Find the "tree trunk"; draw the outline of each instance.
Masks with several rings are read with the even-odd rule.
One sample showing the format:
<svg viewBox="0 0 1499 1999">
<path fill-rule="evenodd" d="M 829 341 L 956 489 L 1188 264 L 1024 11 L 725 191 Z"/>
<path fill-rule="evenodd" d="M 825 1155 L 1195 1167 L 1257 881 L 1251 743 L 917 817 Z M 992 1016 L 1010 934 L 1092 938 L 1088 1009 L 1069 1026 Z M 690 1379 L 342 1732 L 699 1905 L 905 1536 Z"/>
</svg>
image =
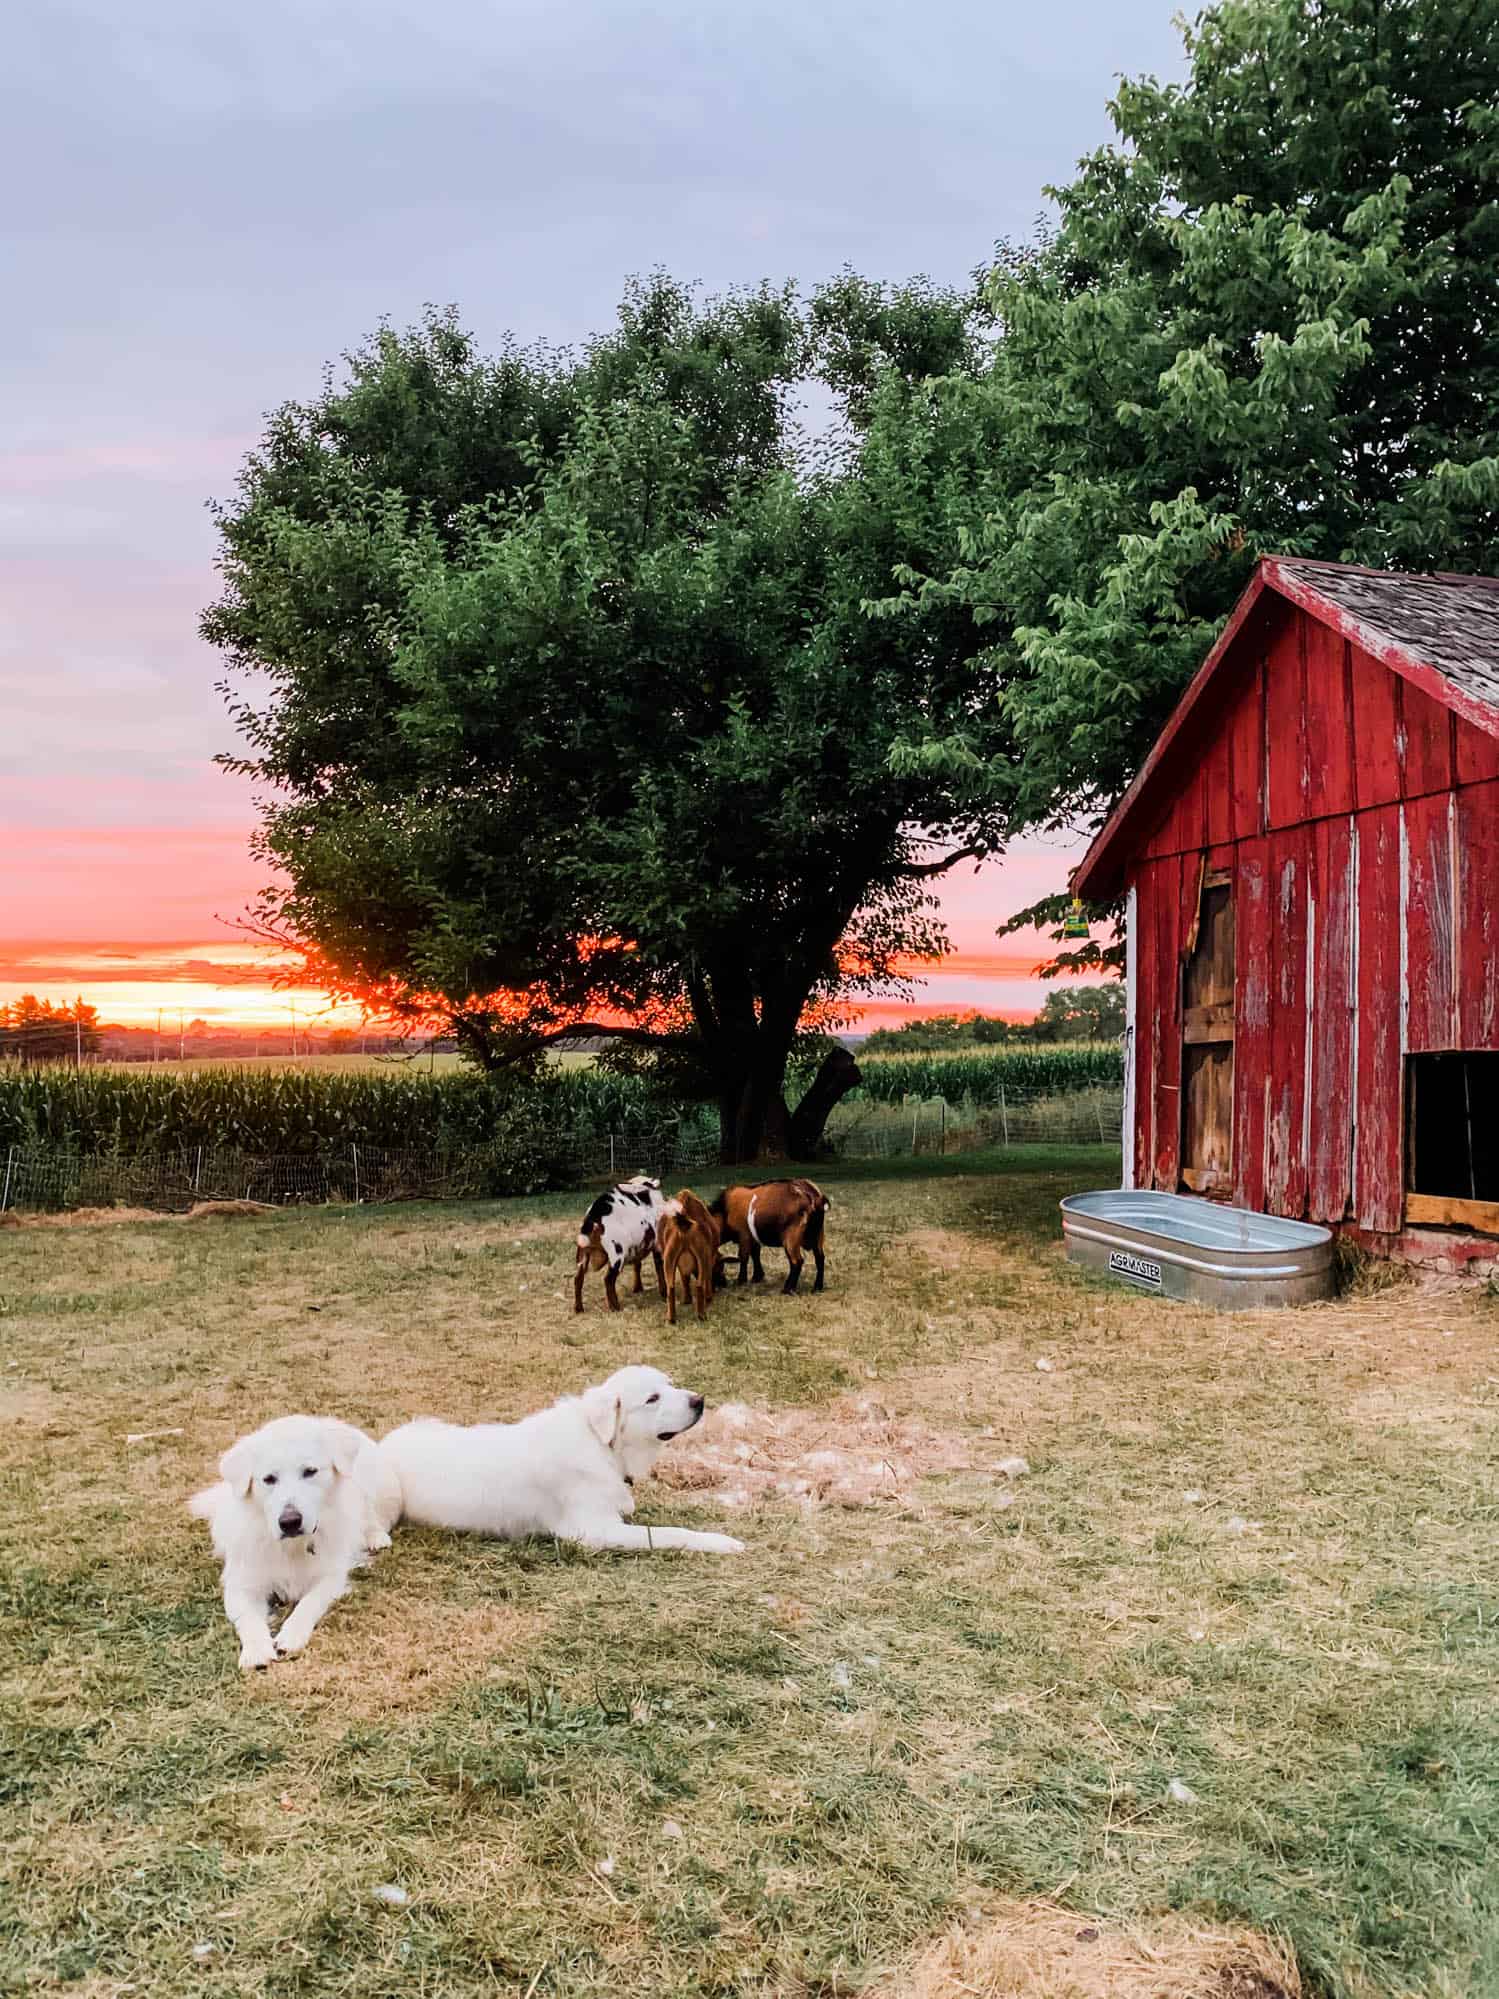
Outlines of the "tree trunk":
<svg viewBox="0 0 1499 1999">
<path fill-rule="evenodd" d="M 767 1028 L 762 1021 L 747 1048 L 737 1046 L 727 1082 L 719 1090 L 720 1134 L 720 1161 L 725 1167 L 746 1163 L 764 1156 L 785 1156 L 789 1140 L 789 1116 L 784 1097 L 784 1077 L 794 1029 Z"/>
<path fill-rule="evenodd" d="M 799 1161 L 813 1161 L 821 1144 L 828 1116 L 839 1101 L 862 1081 L 861 1072 L 851 1052 L 840 1044 L 828 1052 L 790 1121 L 788 1140 L 788 1156 Z"/>
</svg>

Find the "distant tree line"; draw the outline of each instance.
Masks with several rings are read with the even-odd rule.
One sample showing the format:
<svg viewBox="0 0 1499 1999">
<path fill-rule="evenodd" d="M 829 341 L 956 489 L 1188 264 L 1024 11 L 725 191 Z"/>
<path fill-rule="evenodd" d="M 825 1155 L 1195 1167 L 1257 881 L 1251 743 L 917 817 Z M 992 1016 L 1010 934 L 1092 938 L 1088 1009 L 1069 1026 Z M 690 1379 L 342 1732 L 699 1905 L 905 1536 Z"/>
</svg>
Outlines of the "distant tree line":
<svg viewBox="0 0 1499 1999">
<path fill-rule="evenodd" d="M 27 1063 L 76 1059 L 97 1054 L 99 1046 L 99 1023 L 96 1009 L 79 998 L 70 1005 L 55 1005 L 28 993 L 13 1003 L 0 1005 L 0 1058 Z"/>
<path fill-rule="evenodd" d="M 1125 995 L 1121 984 L 1061 986 L 1050 991 L 1041 1010 L 1032 1021 L 1018 1023 L 983 1014 L 938 1016 L 909 1022 L 897 1029 L 881 1029 L 870 1035 L 860 1049 L 861 1056 L 927 1053 L 972 1047 L 1068 1042 L 1100 1042 L 1119 1038 L 1125 1028 Z"/>
</svg>

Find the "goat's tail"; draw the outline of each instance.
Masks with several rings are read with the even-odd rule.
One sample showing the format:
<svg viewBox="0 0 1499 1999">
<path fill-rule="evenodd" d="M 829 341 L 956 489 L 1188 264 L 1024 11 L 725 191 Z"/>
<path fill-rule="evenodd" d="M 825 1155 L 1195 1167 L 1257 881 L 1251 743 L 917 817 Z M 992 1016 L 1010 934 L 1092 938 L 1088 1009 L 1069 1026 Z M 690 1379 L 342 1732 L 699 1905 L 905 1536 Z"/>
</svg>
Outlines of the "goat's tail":
<svg viewBox="0 0 1499 1999">
<path fill-rule="evenodd" d="M 822 1248 L 826 1210 L 831 1204 L 819 1190 L 813 1189 L 814 1198 L 804 1235 L 805 1246 L 815 1251 Z"/>
</svg>

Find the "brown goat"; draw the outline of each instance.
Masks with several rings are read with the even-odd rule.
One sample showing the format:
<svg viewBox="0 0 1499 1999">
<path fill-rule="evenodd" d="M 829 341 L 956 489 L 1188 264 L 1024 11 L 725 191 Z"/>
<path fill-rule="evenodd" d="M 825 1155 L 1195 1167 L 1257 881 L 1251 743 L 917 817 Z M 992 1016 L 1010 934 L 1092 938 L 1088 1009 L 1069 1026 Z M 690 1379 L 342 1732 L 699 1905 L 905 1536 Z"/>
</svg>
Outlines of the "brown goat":
<svg viewBox="0 0 1499 1999">
<path fill-rule="evenodd" d="M 669 1324 L 676 1325 L 676 1280 L 680 1270 L 684 1302 L 693 1295 L 697 1319 L 704 1320 L 719 1273 L 719 1222 L 693 1190 L 683 1188 L 675 1199 L 666 1203 L 658 1232 L 664 1262 Z"/>
<path fill-rule="evenodd" d="M 782 1247 L 790 1265 L 782 1293 L 789 1294 L 797 1291 L 806 1249 L 810 1250 L 817 1268 L 813 1291 L 824 1289 L 824 1221 L 830 1200 L 812 1181 L 800 1178 L 747 1185 L 735 1185 L 722 1190 L 709 1212 L 720 1219 L 722 1240 L 734 1239 L 739 1249 L 737 1284 L 744 1285 L 752 1261 L 755 1282 L 764 1282 L 761 1247 Z"/>
</svg>

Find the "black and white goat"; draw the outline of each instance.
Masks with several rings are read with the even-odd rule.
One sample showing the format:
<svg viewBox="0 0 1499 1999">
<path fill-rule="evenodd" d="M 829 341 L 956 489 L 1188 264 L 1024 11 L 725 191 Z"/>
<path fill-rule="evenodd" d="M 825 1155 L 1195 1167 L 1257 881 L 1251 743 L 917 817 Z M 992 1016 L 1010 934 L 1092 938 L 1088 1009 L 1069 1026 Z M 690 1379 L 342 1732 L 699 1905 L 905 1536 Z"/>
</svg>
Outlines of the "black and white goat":
<svg viewBox="0 0 1499 1999">
<path fill-rule="evenodd" d="M 652 1255 L 662 1296 L 666 1296 L 666 1281 L 658 1236 L 665 1205 L 659 1181 L 642 1175 L 616 1185 L 598 1196 L 587 1211 L 577 1237 L 577 1260 L 575 1276 L 575 1312 L 583 1312 L 583 1284 L 588 1271 L 603 1268 L 609 1310 L 620 1310 L 616 1281 L 626 1263 L 634 1269 L 634 1294 L 643 1290 L 641 1266 L 647 1254 Z"/>
</svg>

